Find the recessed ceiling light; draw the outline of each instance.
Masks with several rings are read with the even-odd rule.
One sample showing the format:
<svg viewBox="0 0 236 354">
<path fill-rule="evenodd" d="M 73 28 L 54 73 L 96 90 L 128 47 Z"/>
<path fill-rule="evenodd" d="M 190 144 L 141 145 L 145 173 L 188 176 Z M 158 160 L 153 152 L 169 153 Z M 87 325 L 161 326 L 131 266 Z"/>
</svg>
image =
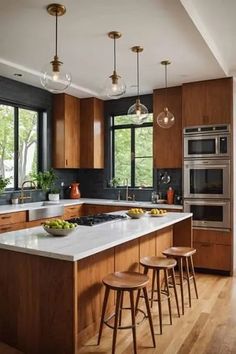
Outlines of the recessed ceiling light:
<svg viewBox="0 0 236 354">
<path fill-rule="evenodd" d="M 21 77 L 22 77 L 22 74 L 18 73 L 14 73 L 14 76 Z"/>
</svg>

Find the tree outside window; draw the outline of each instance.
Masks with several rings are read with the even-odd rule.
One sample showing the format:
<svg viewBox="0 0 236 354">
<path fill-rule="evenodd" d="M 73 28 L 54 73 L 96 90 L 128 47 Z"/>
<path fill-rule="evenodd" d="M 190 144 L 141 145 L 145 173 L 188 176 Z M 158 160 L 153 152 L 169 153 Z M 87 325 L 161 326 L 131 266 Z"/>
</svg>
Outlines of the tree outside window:
<svg viewBox="0 0 236 354">
<path fill-rule="evenodd" d="M 141 126 L 133 125 L 129 117 L 124 115 L 112 117 L 111 133 L 112 149 L 112 177 L 117 179 L 120 181 L 120 185 L 125 185 L 128 178 L 128 184 L 132 187 L 153 187 L 153 115 L 149 113 L 148 121 Z"/>
<path fill-rule="evenodd" d="M 4 178 L 11 177 L 11 184 L 7 187 L 16 188 L 20 187 L 23 181 L 29 178 L 30 172 L 36 172 L 38 167 L 38 112 L 33 110 L 14 107 L 9 105 L 1 104 L 0 107 L 0 173 Z"/>
</svg>

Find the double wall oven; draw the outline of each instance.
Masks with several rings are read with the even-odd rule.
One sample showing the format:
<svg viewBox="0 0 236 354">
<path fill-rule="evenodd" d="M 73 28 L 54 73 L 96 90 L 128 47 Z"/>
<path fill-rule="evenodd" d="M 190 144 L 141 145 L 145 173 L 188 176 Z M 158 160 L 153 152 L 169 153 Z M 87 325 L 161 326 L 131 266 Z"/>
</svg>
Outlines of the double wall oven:
<svg viewBox="0 0 236 354">
<path fill-rule="evenodd" d="M 212 126 L 189 127 L 184 129 L 184 210 L 193 213 L 193 225 L 198 228 L 223 229 L 225 230 L 230 229 L 230 187 L 231 183 L 230 178 L 230 125 L 216 125 Z"/>
</svg>

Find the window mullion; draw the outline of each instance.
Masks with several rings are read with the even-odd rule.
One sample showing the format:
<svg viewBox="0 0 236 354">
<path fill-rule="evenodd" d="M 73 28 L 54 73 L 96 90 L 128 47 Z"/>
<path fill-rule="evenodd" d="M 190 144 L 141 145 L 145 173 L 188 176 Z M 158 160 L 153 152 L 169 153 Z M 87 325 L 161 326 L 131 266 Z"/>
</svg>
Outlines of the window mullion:
<svg viewBox="0 0 236 354">
<path fill-rule="evenodd" d="M 19 188 L 18 183 L 18 174 L 19 162 L 18 164 L 19 156 L 19 111 L 18 107 L 15 107 L 14 110 L 14 173 L 14 189 L 18 189 Z"/>
</svg>

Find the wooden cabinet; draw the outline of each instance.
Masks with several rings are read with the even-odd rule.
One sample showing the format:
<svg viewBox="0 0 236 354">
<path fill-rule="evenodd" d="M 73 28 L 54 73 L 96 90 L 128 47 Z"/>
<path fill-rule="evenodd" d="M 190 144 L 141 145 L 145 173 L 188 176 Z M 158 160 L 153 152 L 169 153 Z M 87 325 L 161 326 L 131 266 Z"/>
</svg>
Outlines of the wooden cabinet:
<svg viewBox="0 0 236 354">
<path fill-rule="evenodd" d="M 195 229 L 194 232 L 194 248 L 196 248 L 197 252 L 194 256 L 194 261 L 195 267 L 207 269 L 220 270 L 227 271 L 231 271 L 232 265 L 232 251 L 231 246 L 232 240 L 232 236 L 230 232 L 216 231 Z"/>
<path fill-rule="evenodd" d="M 154 119 L 153 130 L 153 148 L 154 168 L 182 168 L 182 87 L 172 87 L 167 89 L 167 96 L 165 89 L 154 90 L 153 99 L 153 115 Z M 172 127 L 167 129 L 159 127 L 159 126 L 156 122 L 157 115 L 162 111 L 166 105 L 173 114 L 174 114 L 175 118 L 175 122 Z"/>
<path fill-rule="evenodd" d="M 103 101 L 96 98 L 87 98 L 80 100 L 81 114 L 81 122 L 80 126 L 81 132 L 81 143 L 80 147 L 81 151 L 81 157 L 80 164 L 81 168 L 104 168 L 104 105 Z"/>
<path fill-rule="evenodd" d="M 79 99 L 75 97 L 65 94 L 58 94 L 53 96 L 53 168 L 76 168 L 80 167 L 80 106 Z"/>
<path fill-rule="evenodd" d="M 183 84 L 182 91 L 182 105 L 183 127 L 190 126 L 209 124 L 231 123 L 233 112 L 233 83 L 232 78 L 223 78 L 225 79 L 220 79 L 191 83 Z"/>
<path fill-rule="evenodd" d="M 101 213 L 107 213 L 117 211 L 130 209 L 126 206 L 120 206 L 102 205 L 97 205 L 87 204 L 85 205 L 84 206 L 84 210 L 83 208 L 84 215 L 91 215 Z"/>
<path fill-rule="evenodd" d="M 18 230 L 23 229 L 26 227 L 26 212 L 24 211 L 20 212 L 18 212 L 10 213 L 0 214 L 0 233 L 4 233 L 5 232 Z"/>
<path fill-rule="evenodd" d="M 83 211 L 83 205 L 75 205 L 73 206 L 68 206 L 64 208 L 64 213 L 63 218 L 66 220 L 72 218 L 78 217 L 83 215 L 82 209 Z"/>
</svg>

